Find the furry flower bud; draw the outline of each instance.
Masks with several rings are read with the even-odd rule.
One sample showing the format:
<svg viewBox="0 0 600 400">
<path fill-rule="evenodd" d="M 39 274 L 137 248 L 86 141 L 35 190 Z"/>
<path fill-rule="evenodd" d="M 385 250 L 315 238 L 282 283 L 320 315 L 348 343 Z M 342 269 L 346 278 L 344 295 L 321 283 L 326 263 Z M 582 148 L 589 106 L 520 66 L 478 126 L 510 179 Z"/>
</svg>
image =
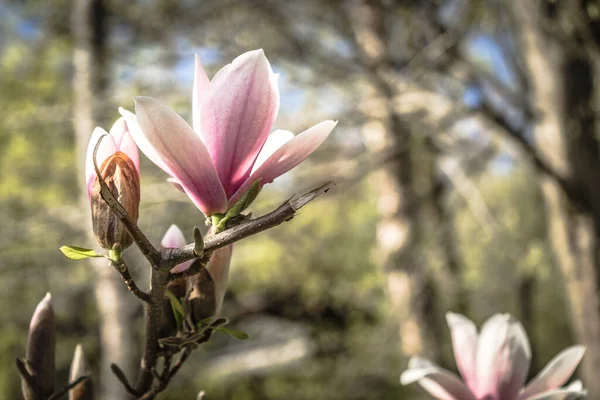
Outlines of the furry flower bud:
<svg viewBox="0 0 600 400">
<path fill-rule="evenodd" d="M 55 375 L 55 318 L 49 292 L 38 305 L 31 320 L 29 330 L 26 353 L 26 365 L 27 371 L 37 386 L 44 395 L 51 395 L 54 389 Z M 29 385 L 23 378 L 22 383 L 23 396 L 27 400 L 42 399 Z"/>
<path fill-rule="evenodd" d="M 112 193 L 135 222 L 138 218 L 140 197 L 140 189 L 139 174 L 134 163 L 125 152 L 117 151 L 106 159 L 100 168 L 101 175 Z M 133 240 L 125 228 L 101 196 L 101 187 L 97 176 L 91 188 L 91 206 L 94 235 L 99 245 L 103 248 L 108 250 L 112 249 L 114 244 L 119 243 L 124 249 L 130 246 Z"/>
</svg>

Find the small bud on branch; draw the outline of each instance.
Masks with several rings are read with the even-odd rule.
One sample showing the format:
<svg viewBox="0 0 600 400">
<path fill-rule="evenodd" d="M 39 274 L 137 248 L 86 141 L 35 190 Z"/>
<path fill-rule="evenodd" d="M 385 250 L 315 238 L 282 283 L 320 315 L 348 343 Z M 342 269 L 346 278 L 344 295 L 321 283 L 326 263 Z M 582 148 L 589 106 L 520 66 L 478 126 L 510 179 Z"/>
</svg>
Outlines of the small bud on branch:
<svg viewBox="0 0 600 400">
<path fill-rule="evenodd" d="M 111 192 L 133 220 L 137 221 L 139 212 L 140 192 L 139 176 L 134 164 L 125 153 L 118 151 L 104 161 L 100 169 L 100 174 Z M 124 249 L 132 244 L 133 240 L 119 219 L 104 200 L 101 193 L 102 188 L 97 176 L 91 189 L 91 204 L 94 235 L 99 245 L 104 249 L 111 250 L 115 244 L 119 244 Z"/>
</svg>

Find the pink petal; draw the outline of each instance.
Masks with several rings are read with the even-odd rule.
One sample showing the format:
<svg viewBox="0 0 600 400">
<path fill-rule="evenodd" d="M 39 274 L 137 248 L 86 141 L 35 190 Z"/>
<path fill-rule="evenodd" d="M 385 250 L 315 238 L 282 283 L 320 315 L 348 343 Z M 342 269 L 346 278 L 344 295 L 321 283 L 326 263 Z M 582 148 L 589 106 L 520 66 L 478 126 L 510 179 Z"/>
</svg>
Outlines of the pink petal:
<svg viewBox="0 0 600 400">
<path fill-rule="evenodd" d="M 475 400 L 474 396 L 460 380 L 457 376 L 450 372 L 439 367 L 430 361 L 416 357 L 412 357 L 409 363 L 409 369 L 401 375 L 400 379 L 401 385 L 407 385 L 416 382 L 434 397 L 441 400 Z"/>
<path fill-rule="evenodd" d="M 477 344 L 478 336 L 476 327 L 471 320 L 462 315 L 448 312 L 446 318 L 451 331 L 452 342 L 454 354 L 457 366 L 466 384 L 472 391 L 476 391 L 476 372 L 475 368 Z"/>
<path fill-rule="evenodd" d="M 96 127 L 93 132 L 89 142 L 86 154 L 86 183 L 88 191 L 88 198 L 91 198 L 91 189 L 96 176 L 93 161 L 93 155 L 95 147 L 100 137 L 108 134 L 105 130 L 99 127 Z M 103 139 L 98 149 L 96 156 L 96 162 L 99 168 L 105 160 L 117 150 L 117 148 L 112 136 L 109 135 Z"/>
<path fill-rule="evenodd" d="M 180 229 L 173 223 L 168 229 L 161 241 L 161 246 L 164 248 L 173 248 L 180 247 L 186 245 L 185 237 Z"/>
<path fill-rule="evenodd" d="M 225 212 L 227 208 L 227 201 L 223 189 L 209 155 L 202 141 L 181 117 L 161 102 L 148 97 L 135 97 L 137 119 L 142 132 L 155 153 L 172 173 L 172 176 L 178 180 L 185 191 L 197 207 L 204 212 L 207 216 L 217 212 Z M 139 145 L 138 138 L 134 133 L 134 138 Z M 141 145 L 142 152 L 145 150 Z"/>
<path fill-rule="evenodd" d="M 192 111 L 193 127 L 195 132 L 198 133 L 201 131 L 201 122 L 200 124 L 201 116 L 201 101 L 203 97 L 207 95 L 210 85 L 210 81 L 203 67 L 199 56 L 195 53 L 195 72 L 192 97 Z"/>
<path fill-rule="evenodd" d="M 109 133 L 114 139 L 117 150 L 118 150 L 124 153 L 131 159 L 135 166 L 138 173 L 140 172 L 140 165 L 138 148 L 130 134 L 125 119 L 121 116 L 113 125 Z"/>
<path fill-rule="evenodd" d="M 174 175 L 156 152 L 152 145 L 148 141 L 145 135 L 140 128 L 136 115 L 123 108 L 119 108 L 119 111 L 124 118 L 131 136 L 134 141 L 142 152 L 156 165 L 169 175 Z"/>
<path fill-rule="evenodd" d="M 320 123 L 299 134 L 279 148 L 258 168 L 251 175 L 231 198 L 230 204 L 234 204 L 252 185 L 255 182 L 260 179 L 261 186 L 271 182 L 276 178 L 295 167 L 315 151 L 328 136 L 338 122 L 328 120 Z"/>
<path fill-rule="evenodd" d="M 208 93 L 202 101 L 200 109 L 200 134 L 213 160 L 218 174 L 228 197 L 232 195 L 248 177 L 253 164 L 274 123 L 279 107 L 279 93 L 277 83 L 277 76 L 273 73 L 262 49 L 242 54 L 231 63 L 220 70 L 212 80 Z"/>
<path fill-rule="evenodd" d="M 531 351 L 526 334 L 521 324 L 507 314 L 497 314 L 489 319 L 482 328 L 478 344 L 476 365 L 477 383 L 478 389 L 476 394 L 479 399 L 488 396 L 493 399 L 516 399 L 519 391 L 523 387 L 527 374 L 531 357 Z"/>
<path fill-rule="evenodd" d="M 587 397 L 587 391 L 583 387 L 581 381 L 575 381 L 566 387 L 560 389 L 547 391 L 531 397 L 528 397 L 527 400 L 572 400 L 583 399 Z"/>
<path fill-rule="evenodd" d="M 185 191 L 177 179 L 173 178 L 167 178 L 167 182 L 169 182 L 173 187 L 182 192 L 185 193 Z"/>
<path fill-rule="evenodd" d="M 173 224 L 169 228 L 163 237 L 161 241 L 161 246 L 164 248 L 174 248 L 181 247 L 186 245 L 185 237 L 181 231 L 177 226 Z M 178 273 L 187 270 L 194 260 L 190 260 L 183 263 L 179 264 L 172 268 L 170 272 L 174 273 Z"/>
<path fill-rule="evenodd" d="M 45 322 L 48 322 L 48 319 L 54 320 L 54 312 L 51 299 L 51 294 L 48 292 L 44 297 L 38 304 L 30 321 L 30 324 L 29 328 L 31 332 L 35 327 Z"/>
<path fill-rule="evenodd" d="M 541 372 L 537 375 L 535 379 L 529 383 L 519 397 L 524 399 L 552 389 L 556 389 L 562 386 L 570 377 L 576 369 L 584 354 L 585 350 L 585 346 L 573 346 L 564 350 L 552 359 Z"/>
<path fill-rule="evenodd" d="M 227 287 L 228 278 L 232 251 L 232 245 L 231 245 L 215 250 L 212 254 L 206 268 L 210 275 L 215 285 L 215 294 L 216 308 L 215 315 L 218 315 L 222 306 Z"/>
<path fill-rule="evenodd" d="M 295 135 L 291 132 L 286 130 L 276 130 L 269 135 L 263 146 L 260 151 L 254 164 L 252 169 L 251 174 L 255 172 L 271 155 L 286 143 L 293 139 Z"/>
</svg>

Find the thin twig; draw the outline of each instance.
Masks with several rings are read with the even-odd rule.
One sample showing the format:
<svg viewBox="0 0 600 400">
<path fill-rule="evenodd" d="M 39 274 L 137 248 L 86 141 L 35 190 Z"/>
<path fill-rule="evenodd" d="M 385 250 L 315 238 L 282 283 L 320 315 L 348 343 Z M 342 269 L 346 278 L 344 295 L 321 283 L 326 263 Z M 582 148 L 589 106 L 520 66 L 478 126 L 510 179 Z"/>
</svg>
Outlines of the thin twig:
<svg viewBox="0 0 600 400">
<path fill-rule="evenodd" d="M 186 347 L 181 354 L 175 365 L 171 368 L 169 368 L 165 376 L 160 379 L 158 384 L 138 398 L 138 400 L 149 400 L 154 398 L 158 394 L 166 389 L 171 380 L 179 370 L 183 364 L 188 358 L 192 351 L 191 347 Z M 163 369 L 163 373 L 165 372 Z"/>
<path fill-rule="evenodd" d="M 102 176 L 98 167 L 96 157 L 100 145 L 106 134 L 99 138 L 94 149 L 93 156 L 93 161 L 94 167 L 101 189 L 101 196 L 129 233 L 142 253 L 149 261 L 153 266 L 160 263 L 160 253 L 152 244 L 139 228 L 136 223 L 119 202 L 109 188 Z"/>
<path fill-rule="evenodd" d="M 127 268 L 122 266 L 118 270 L 128 286 L 145 304 L 145 340 L 141 366 L 136 383 L 135 389 L 131 387 L 118 367 L 112 369 L 128 391 L 135 395 L 144 393 L 140 399 L 152 399 L 156 389 L 163 385 L 162 391 L 170 379 L 189 355 L 186 350 L 165 382 L 153 387 L 155 379 L 153 373 L 160 353 L 159 340 L 159 328 L 162 317 L 162 304 L 168 281 L 184 276 L 190 276 L 202 270 L 208 260 L 208 256 L 215 250 L 276 226 L 292 219 L 299 209 L 323 193 L 327 192 L 332 183 L 328 182 L 321 186 L 301 196 L 287 200 L 274 211 L 256 219 L 247 221 L 204 240 L 204 246 L 201 246 L 201 236 L 195 231 L 195 242 L 180 248 L 168 248 L 160 251 L 156 250 L 111 192 L 101 176 L 95 159 L 102 136 L 94 148 L 94 164 L 101 188 L 102 197 L 131 235 L 137 245 L 152 265 L 151 284 L 150 294 L 133 290 L 132 287 L 137 289 L 130 276 L 123 275 Z M 196 266 L 180 275 L 169 272 L 176 265 L 186 261 L 198 258 L 202 250 L 202 256 Z M 204 339 L 210 338 L 210 331 Z"/>
<path fill-rule="evenodd" d="M 75 380 L 67 385 L 59 391 L 54 394 L 50 396 L 48 400 L 58 400 L 76 386 L 86 380 L 89 379 L 89 376 L 80 376 Z"/>
<path fill-rule="evenodd" d="M 125 374 L 124 373 L 116 364 L 112 363 L 111 362 L 110 368 L 113 373 L 118 379 L 124 387 L 126 391 L 134 396 L 138 396 L 138 392 L 131 386 L 127 379 Z"/>
<path fill-rule="evenodd" d="M 189 347 L 187 347 L 181 354 L 174 366 L 171 368 L 169 374 L 167 378 L 167 383 L 172 379 L 182 366 L 189 356 L 193 350 Z"/>
<path fill-rule="evenodd" d="M 132 293 L 142 301 L 148 303 L 150 300 L 150 295 L 147 293 L 139 289 L 136 284 L 132 277 L 124 260 L 120 259 L 119 261 L 111 261 L 111 263 L 114 268 L 120 275 L 122 279 L 126 285 L 129 291 Z"/>
</svg>

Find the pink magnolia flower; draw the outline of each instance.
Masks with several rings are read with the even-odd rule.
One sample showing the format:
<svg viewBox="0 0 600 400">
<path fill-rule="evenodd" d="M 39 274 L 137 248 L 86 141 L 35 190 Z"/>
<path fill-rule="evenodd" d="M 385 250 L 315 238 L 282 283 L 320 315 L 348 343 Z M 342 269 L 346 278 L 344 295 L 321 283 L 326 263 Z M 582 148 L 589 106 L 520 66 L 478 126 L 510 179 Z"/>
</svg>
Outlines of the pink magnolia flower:
<svg viewBox="0 0 600 400">
<path fill-rule="evenodd" d="M 209 81 L 197 55 L 192 98 L 193 129 L 176 113 L 159 101 L 148 97 L 135 97 L 135 115 L 125 110 L 120 109 L 139 148 L 146 156 L 171 177 L 169 181 L 182 189 L 206 216 L 226 212 L 256 181 L 261 186 L 268 183 L 297 165 L 312 153 L 327 137 L 336 125 L 335 121 L 324 121 L 295 136 L 290 131 L 276 130 L 270 133 L 279 109 L 279 94 L 277 79 L 262 49 L 242 54 L 222 69 Z"/>
<path fill-rule="evenodd" d="M 404 385 L 416 382 L 436 398 L 446 400 L 547 400 L 559 400 L 576 398 L 586 394 L 578 380 L 565 388 L 560 388 L 574 372 L 584 354 L 584 346 L 573 346 L 564 350 L 551 360 L 546 366 L 527 386 L 523 387 L 527 376 L 531 357 L 531 351 L 527 336 L 521 324 L 507 314 L 496 314 L 485 323 L 479 335 L 473 322 L 460 314 L 447 313 L 447 321 L 451 331 L 453 348 L 457 366 L 463 379 L 463 382 L 454 374 L 425 359 L 414 357 L 410 360 L 408 370 L 401 375 L 400 381 Z"/>
<path fill-rule="evenodd" d="M 103 139 L 97 152 L 96 161 L 99 168 L 104 161 L 117 151 L 125 153 L 134 164 L 139 175 L 139 156 L 138 149 L 129 132 L 124 118 L 119 118 L 113 125 L 108 136 Z M 99 138 L 108 133 L 102 128 L 96 127 L 93 132 L 88 145 L 86 156 L 86 181 L 88 192 L 88 198 L 91 198 L 91 191 L 96 175 L 93 162 L 93 153 Z"/>
</svg>

